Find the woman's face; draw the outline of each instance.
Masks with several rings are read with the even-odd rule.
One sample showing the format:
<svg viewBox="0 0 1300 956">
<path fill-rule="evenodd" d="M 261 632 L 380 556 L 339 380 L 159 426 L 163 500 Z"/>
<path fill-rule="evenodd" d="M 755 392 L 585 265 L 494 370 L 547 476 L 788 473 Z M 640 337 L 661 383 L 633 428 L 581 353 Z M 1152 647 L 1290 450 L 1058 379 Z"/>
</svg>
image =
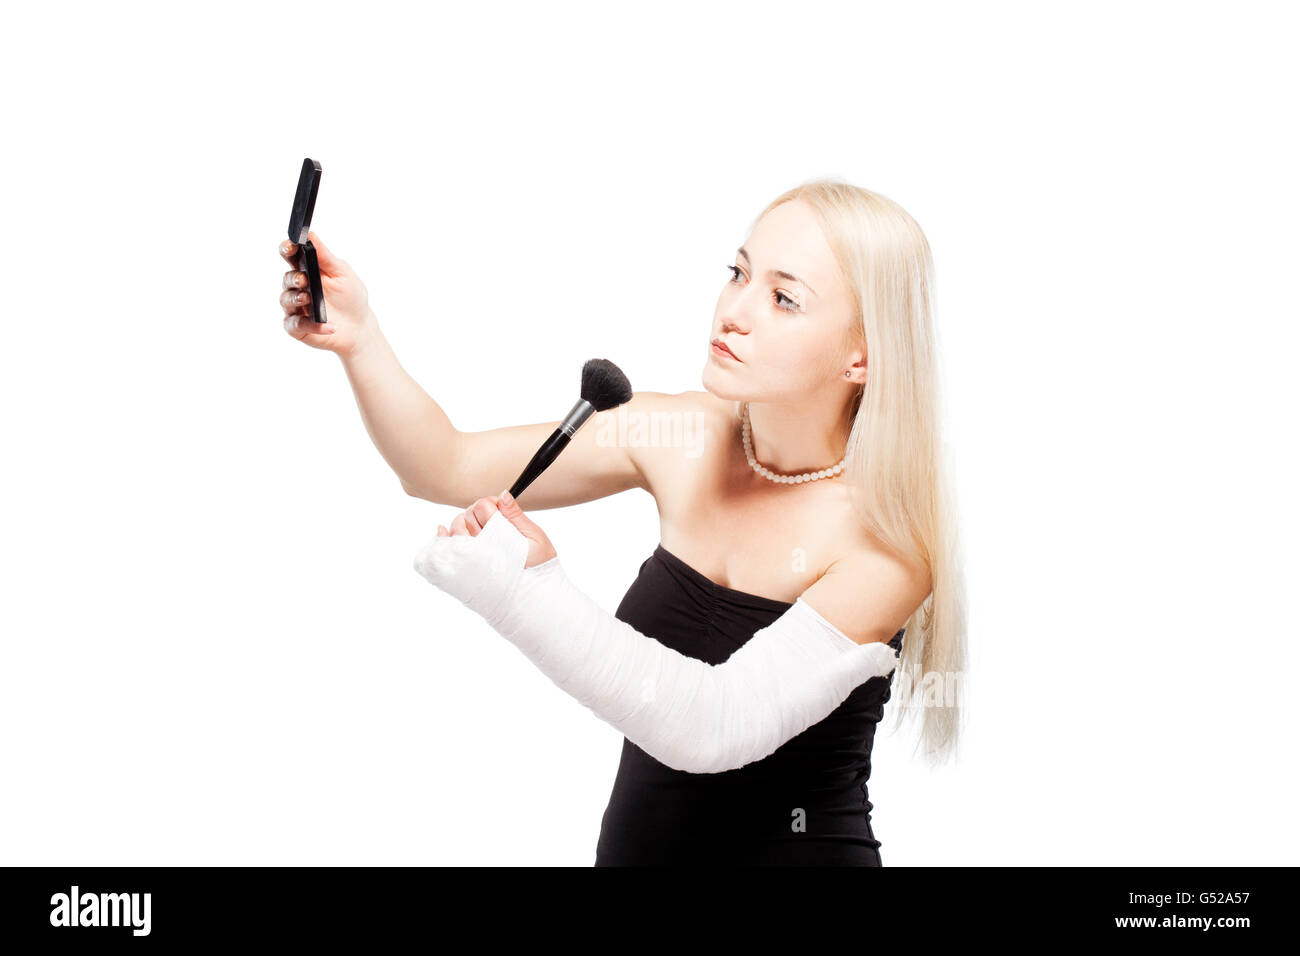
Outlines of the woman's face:
<svg viewBox="0 0 1300 956">
<path fill-rule="evenodd" d="M 761 402 L 804 402 L 843 375 L 855 357 L 843 346 L 854 311 L 851 296 L 811 209 L 800 201 L 788 201 L 764 214 L 736 256 L 716 307 L 702 382 L 708 391 L 724 399 Z M 737 358 L 720 355 L 711 343 L 715 338 L 724 342 Z"/>
</svg>

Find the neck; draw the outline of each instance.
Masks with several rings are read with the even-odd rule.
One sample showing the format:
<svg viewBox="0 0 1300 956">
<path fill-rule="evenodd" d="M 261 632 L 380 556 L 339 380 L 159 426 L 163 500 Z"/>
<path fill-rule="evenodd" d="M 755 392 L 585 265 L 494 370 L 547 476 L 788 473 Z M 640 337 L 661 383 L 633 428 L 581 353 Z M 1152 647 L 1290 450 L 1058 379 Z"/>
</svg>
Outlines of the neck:
<svg viewBox="0 0 1300 956">
<path fill-rule="evenodd" d="M 844 457 L 851 423 L 845 419 L 844 411 L 823 400 L 818 403 L 748 403 L 753 453 L 758 462 L 773 471 L 783 474 L 800 474 L 834 466 Z"/>
</svg>

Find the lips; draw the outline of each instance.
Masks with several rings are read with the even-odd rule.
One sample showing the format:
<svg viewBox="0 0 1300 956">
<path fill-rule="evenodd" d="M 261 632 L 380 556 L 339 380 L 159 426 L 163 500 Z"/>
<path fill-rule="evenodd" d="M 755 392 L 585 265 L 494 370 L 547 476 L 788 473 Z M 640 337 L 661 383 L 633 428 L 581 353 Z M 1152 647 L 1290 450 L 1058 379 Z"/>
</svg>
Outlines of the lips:
<svg viewBox="0 0 1300 956">
<path fill-rule="evenodd" d="M 732 357 L 738 361 L 740 361 L 733 351 L 729 349 L 723 341 L 719 337 L 712 340 L 711 345 L 716 346 L 725 351 Z"/>
</svg>

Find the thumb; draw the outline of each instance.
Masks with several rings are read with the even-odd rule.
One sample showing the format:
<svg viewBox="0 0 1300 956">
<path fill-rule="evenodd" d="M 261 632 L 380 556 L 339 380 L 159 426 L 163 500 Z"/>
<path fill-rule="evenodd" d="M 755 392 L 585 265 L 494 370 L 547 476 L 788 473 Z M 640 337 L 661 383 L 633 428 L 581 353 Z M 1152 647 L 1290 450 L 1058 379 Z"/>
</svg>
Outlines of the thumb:
<svg viewBox="0 0 1300 956">
<path fill-rule="evenodd" d="M 520 507 L 508 490 L 504 490 L 498 497 L 497 508 L 522 534 L 533 540 L 539 540 L 533 532 L 536 526 Z"/>
<path fill-rule="evenodd" d="M 346 263 L 331 252 L 324 244 L 316 232 L 309 230 L 308 237 L 316 251 L 319 264 L 322 270 L 331 275 L 340 275 L 346 268 Z"/>
</svg>

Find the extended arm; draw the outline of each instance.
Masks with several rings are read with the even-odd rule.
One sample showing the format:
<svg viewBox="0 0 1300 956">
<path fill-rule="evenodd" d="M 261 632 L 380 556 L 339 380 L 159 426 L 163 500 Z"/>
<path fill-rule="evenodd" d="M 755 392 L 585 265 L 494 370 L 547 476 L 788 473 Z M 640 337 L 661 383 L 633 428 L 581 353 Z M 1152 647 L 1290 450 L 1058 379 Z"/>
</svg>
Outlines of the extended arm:
<svg viewBox="0 0 1300 956">
<path fill-rule="evenodd" d="M 892 672 L 898 659 L 893 649 L 880 642 L 856 644 L 801 599 L 718 666 L 678 653 L 608 613 L 569 580 L 557 558 L 526 569 L 527 541 L 502 513 L 496 512 L 477 536 L 437 536 L 416 556 L 415 567 L 427 580 L 461 600 L 530 658 L 556 684 L 651 755 L 672 768 L 695 773 L 714 773 L 737 768 L 762 758 L 831 713 L 863 681 Z"/>
</svg>

